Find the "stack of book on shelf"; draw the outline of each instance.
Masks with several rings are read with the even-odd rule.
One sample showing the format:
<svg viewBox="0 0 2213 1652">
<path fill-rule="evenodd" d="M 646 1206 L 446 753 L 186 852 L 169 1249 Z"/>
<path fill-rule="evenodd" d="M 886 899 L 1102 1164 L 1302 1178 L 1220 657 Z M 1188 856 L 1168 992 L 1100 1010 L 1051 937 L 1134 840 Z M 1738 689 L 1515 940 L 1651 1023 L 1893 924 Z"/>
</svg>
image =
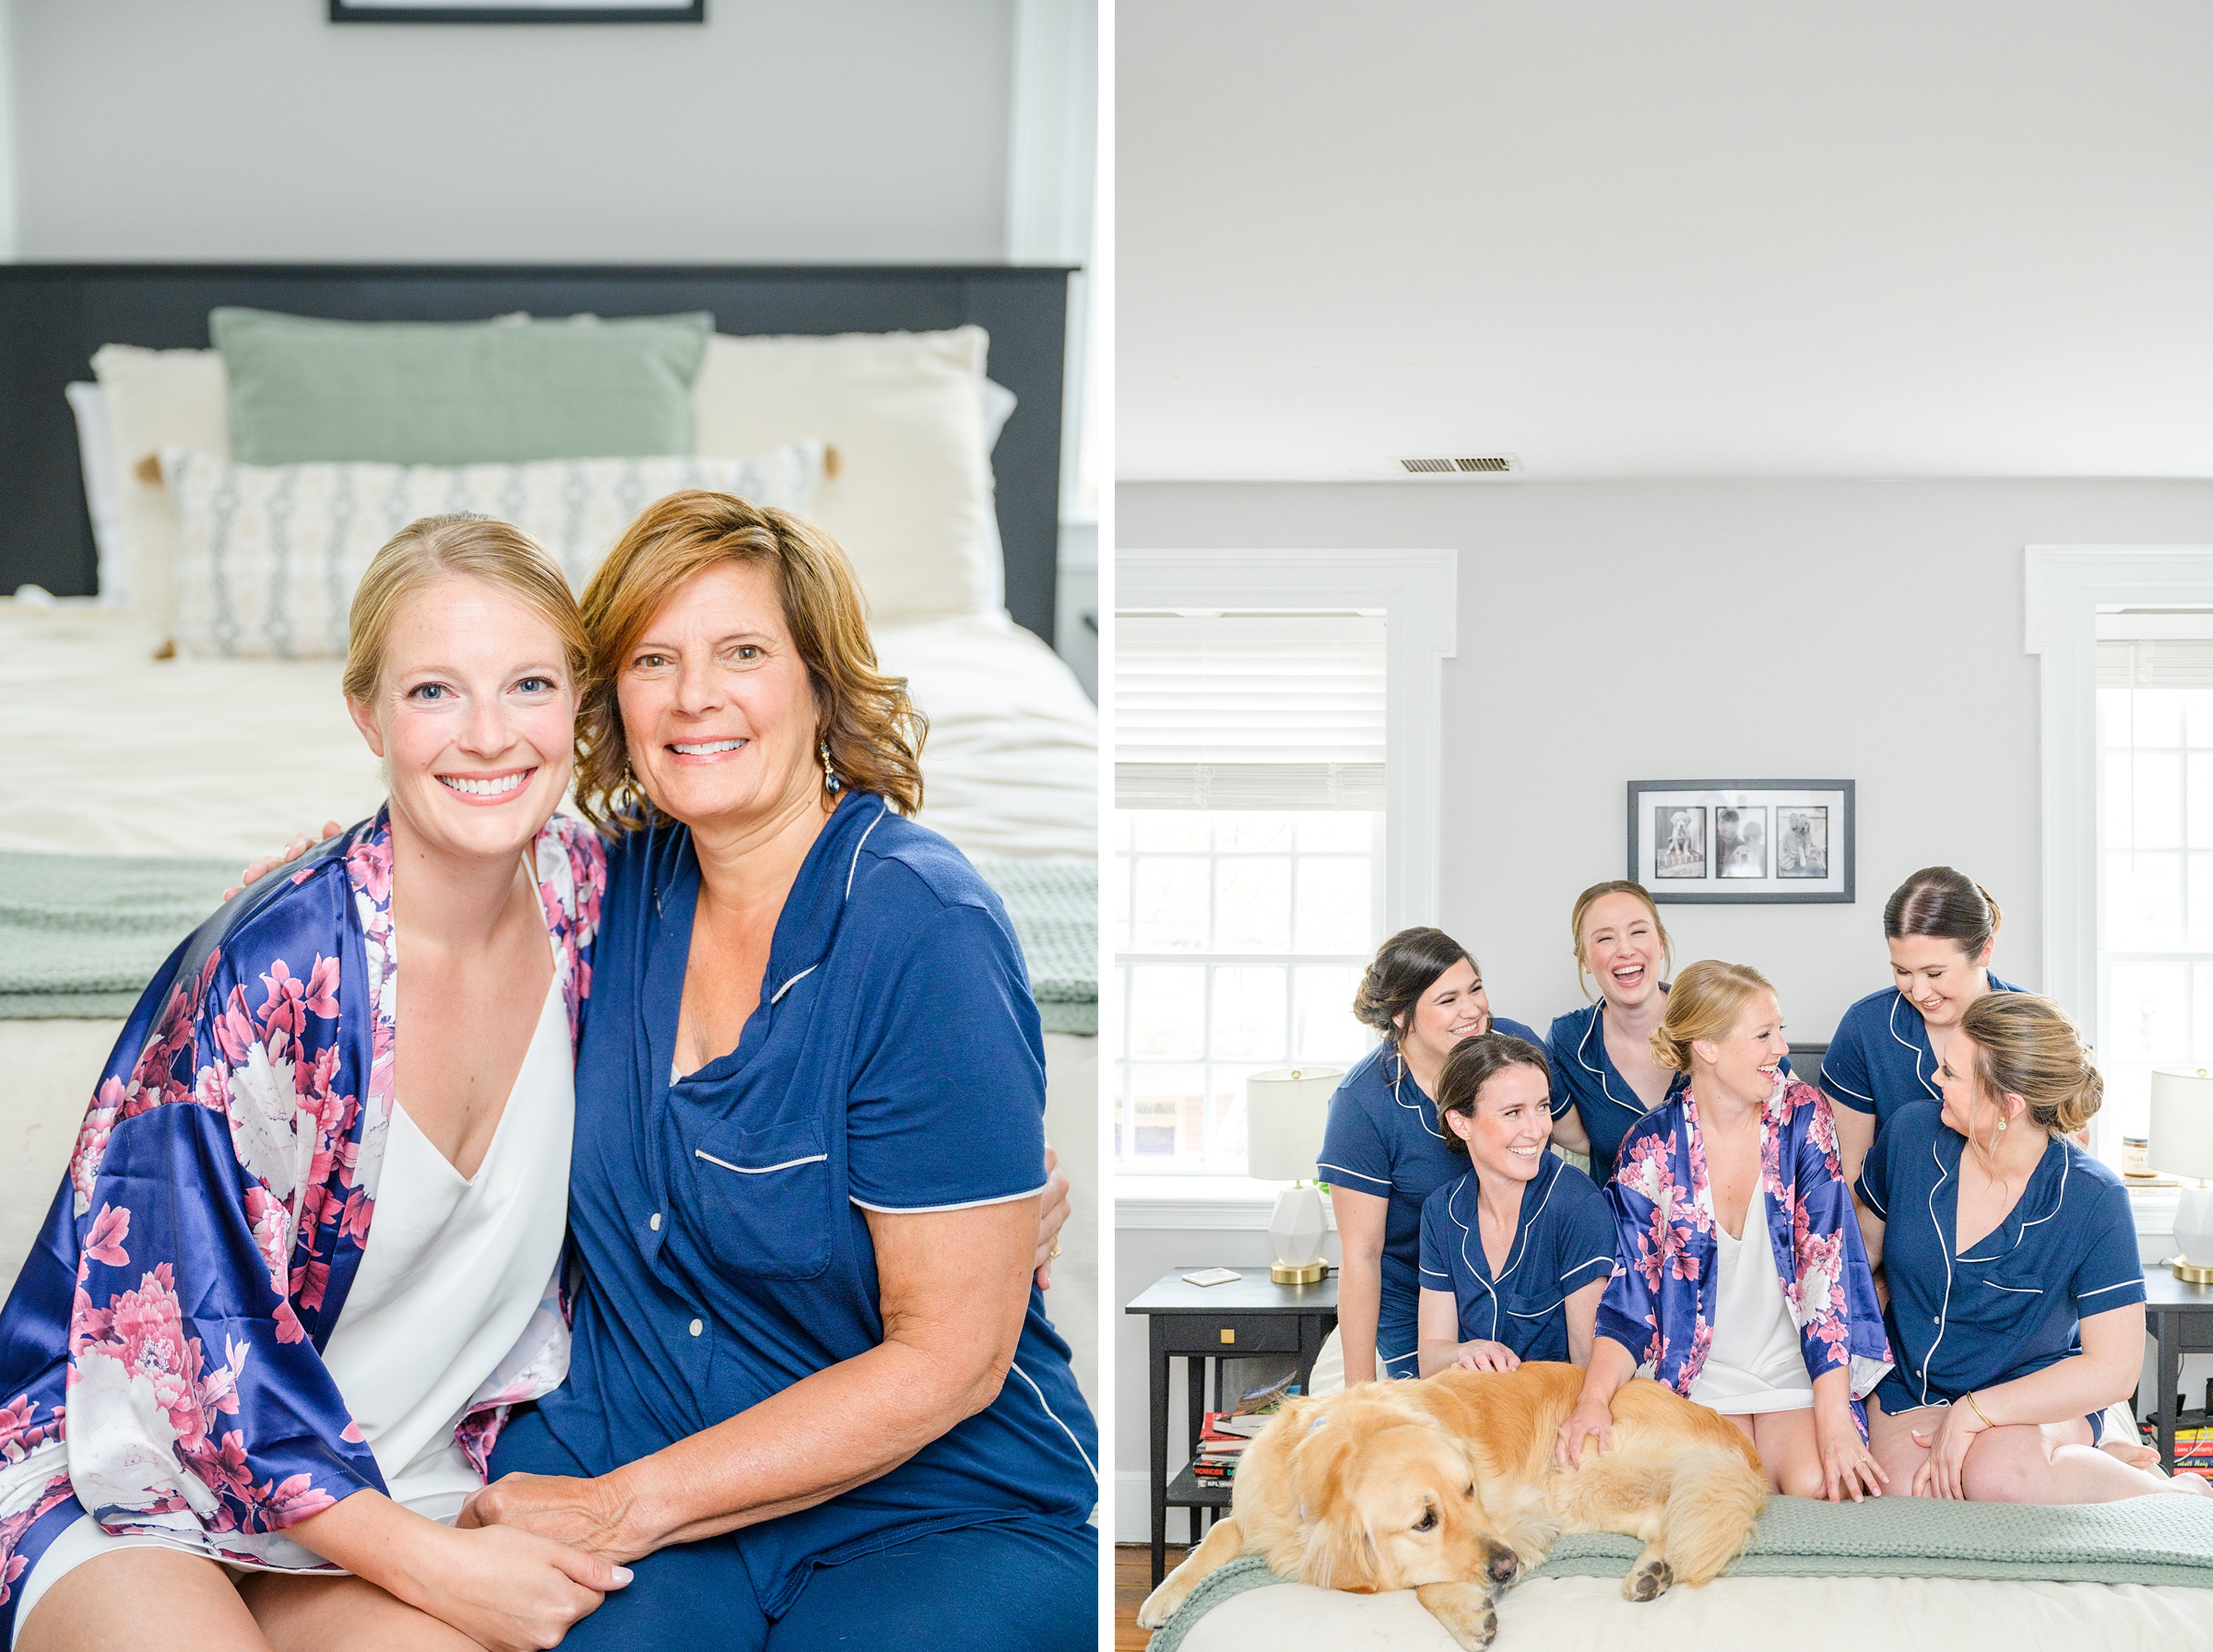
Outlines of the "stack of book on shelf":
<svg viewBox="0 0 2213 1652">
<path fill-rule="evenodd" d="M 1272 1413 L 1243 1414 L 1211 1412 L 1205 1415 L 1198 1454 L 1190 1465 L 1194 1477 L 1201 1482 L 1227 1483 L 1233 1480 L 1239 1457 L 1257 1434 L 1272 1420 Z"/>
</svg>

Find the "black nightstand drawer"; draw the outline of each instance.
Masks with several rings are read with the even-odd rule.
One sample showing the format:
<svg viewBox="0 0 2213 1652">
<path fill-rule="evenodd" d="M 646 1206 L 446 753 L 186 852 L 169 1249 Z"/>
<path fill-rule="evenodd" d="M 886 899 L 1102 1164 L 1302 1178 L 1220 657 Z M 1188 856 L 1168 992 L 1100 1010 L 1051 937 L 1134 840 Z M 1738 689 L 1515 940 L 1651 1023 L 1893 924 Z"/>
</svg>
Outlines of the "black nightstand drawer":
<svg viewBox="0 0 2213 1652">
<path fill-rule="evenodd" d="M 1278 1314 L 1256 1315 L 1225 1314 L 1218 1316 L 1186 1315 L 1162 1316 L 1155 1321 L 1165 1351 L 1173 1354 L 1203 1354 L 1220 1357 L 1236 1357 L 1249 1353 L 1294 1353 L 1301 1351 L 1299 1316 Z"/>
</svg>

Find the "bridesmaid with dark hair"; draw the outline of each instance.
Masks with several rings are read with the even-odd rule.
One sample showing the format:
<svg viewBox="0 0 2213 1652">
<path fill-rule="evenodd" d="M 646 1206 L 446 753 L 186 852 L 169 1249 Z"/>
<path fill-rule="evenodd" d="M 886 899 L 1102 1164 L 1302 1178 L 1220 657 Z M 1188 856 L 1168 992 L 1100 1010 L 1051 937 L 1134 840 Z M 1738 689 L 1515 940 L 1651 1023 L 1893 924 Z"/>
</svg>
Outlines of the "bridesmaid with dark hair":
<svg viewBox="0 0 2213 1652">
<path fill-rule="evenodd" d="M 1893 985 L 1861 999 L 1845 1011 L 1823 1061 L 1819 1085 L 1831 1102 L 1845 1177 L 1854 1179 L 1879 1134 L 1900 1109 L 1914 1103 L 1941 1101 L 1940 1068 L 1944 1050 L 1969 1006 L 1986 993 L 2024 990 L 1993 974 L 1989 967 L 2002 917 L 1998 905 L 1981 886 L 1955 868 L 1936 865 L 1913 873 L 1888 898 L 1883 925 L 1894 975 Z"/>
<path fill-rule="evenodd" d="M 1344 1385 L 1417 1375 L 1421 1204 L 1438 1186 L 1463 1174 L 1464 1162 L 1451 1149 L 1433 1099 L 1446 1057 L 1463 1039 L 1496 1030 L 1538 1044 L 1527 1025 L 1493 1016 L 1479 969 L 1463 946 L 1435 927 L 1412 927 L 1386 939 L 1359 985 L 1353 1006 L 1356 1018 L 1383 1034 L 1383 1042 L 1352 1068 L 1332 1096 L 1316 1174 L 1329 1184 L 1343 1256 L 1339 1273 L 1339 1331 Z M 1326 1354 L 1316 1390 L 1330 1381 Z"/>
</svg>

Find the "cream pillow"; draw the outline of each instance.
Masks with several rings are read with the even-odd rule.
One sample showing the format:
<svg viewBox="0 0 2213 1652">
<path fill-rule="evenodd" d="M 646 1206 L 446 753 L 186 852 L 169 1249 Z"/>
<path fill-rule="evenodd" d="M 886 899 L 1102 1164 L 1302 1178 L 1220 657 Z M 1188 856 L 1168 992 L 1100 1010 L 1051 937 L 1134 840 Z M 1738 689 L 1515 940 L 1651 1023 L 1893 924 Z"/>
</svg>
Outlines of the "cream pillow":
<svg viewBox="0 0 2213 1652">
<path fill-rule="evenodd" d="M 127 605 L 131 611 L 166 631 L 172 620 L 176 521 L 159 472 L 159 455 L 168 449 L 189 449 L 226 461 L 230 454 L 226 373 L 220 355 L 213 350 L 159 350 L 111 343 L 95 353 L 91 362 L 106 405 L 113 463 L 118 476 L 120 531 L 126 571 Z"/>
<path fill-rule="evenodd" d="M 822 477 L 824 451 L 819 442 L 798 442 L 754 456 L 580 459 L 444 466 L 327 461 L 258 467 L 175 449 L 161 456 L 178 522 L 173 640 L 187 654 L 227 656 L 333 657 L 345 655 L 351 595 L 374 552 L 408 523 L 425 515 L 470 511 L 515 523 L 554 556 L 573 586 L 580 590 L 628 525 L 648 504 L 680 489 L 709 489 L 807 516 Z"/>
<path fill-rule="evenodd" d="M 983 431 L 987 334 L 977 326 L 942 332 L 711 338 L 693 388 L 697 451 L 704 454 L 751 453 L 811 437 L 834 449 L 837 462 L 820 492 L 813 518 L 846 549 L 879 621 L 990 613 L 1004 604 L 992 478 Z"/>
</svg>

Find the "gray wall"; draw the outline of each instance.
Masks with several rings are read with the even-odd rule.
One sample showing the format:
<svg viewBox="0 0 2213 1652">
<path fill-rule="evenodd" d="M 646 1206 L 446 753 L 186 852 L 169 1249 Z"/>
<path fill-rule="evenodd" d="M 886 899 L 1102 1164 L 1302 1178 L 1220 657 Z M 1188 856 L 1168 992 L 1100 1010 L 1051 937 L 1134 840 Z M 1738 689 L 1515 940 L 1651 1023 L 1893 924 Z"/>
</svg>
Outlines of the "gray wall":
<svg viewBox="0 0 2213 1652">
<path fill-rule="evenodd" d="M 1580 1002 L 1567 926 L 1573 895 L 1592 881 L 1625 874 L 1624 783 L 1635 777 L 1847 777 L 1858 782 L 1858 902 L 1852 905 L 1667 908 L 1678 962 L 1712 955 L 1757 965 L 1776 983 L 1794 1040 L 1822 1042 L 1854 998 L 1888 984 L 1879 911 L 1889 890 L 1919 866 L 1947 861 L 1974 874 L 2003 904 L 1998 970 L 2030 986 L 2041 980 L 2037 661 L 2022 650 L 2022 547 L 2032 542 L 2213 541 L 2213 485 L 2205 482 L 1867 481 L 1332 486 L 1128 485 L 1118 489 L 1118 542 L 1139 548 L 1447 547 L 1461 550 L 1459 654 L 1444 667 L 1445 844 L 1439 922 L 1478 954 L 1498 1011 L 1537 1026 Z"/>
<path fill-rule="evenodd" d="M 1005 253 L 1014 0 L 710 0 L 704 25 L 331 25 L 319 0 L 11 0 L 18 255 L 30 258 L 852 261 L 998 260 Z"/>
</svg>

